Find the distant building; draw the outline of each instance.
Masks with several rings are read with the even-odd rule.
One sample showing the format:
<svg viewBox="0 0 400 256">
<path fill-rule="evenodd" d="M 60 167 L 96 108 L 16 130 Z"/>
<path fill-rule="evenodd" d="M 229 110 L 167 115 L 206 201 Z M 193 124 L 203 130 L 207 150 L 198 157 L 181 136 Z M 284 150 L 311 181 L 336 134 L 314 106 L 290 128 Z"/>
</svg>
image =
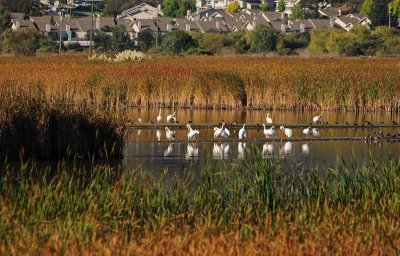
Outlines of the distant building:
<svg viewBox="0 0 400 256">
<path fill-rule="evenodd" d="M 141 4 L 133 7 L 123 11 L 123 12 L 116 17 L 119 19 L 128 19 L 132 20 L 139 19 L 152 19 L 157 17 L 158 16 L 163 16 L 162 11 L 157 8 L 145 3 Z"/>
</svg>

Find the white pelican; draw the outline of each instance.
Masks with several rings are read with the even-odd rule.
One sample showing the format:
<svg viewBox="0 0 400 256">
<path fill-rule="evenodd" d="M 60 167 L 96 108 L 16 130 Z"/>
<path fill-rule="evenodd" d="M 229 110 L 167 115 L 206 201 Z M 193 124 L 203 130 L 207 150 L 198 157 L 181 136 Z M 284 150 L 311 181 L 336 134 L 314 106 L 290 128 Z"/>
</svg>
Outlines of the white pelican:
<svg viewBox="0 0 400 256">
<path fill-rule="evenodd" d="M 284 126 L 280 126 L 280 129 L 284 131 L 285 134 L 289 139 L 292 135 L 292 130 L 289 128 L 285 128 Z"/>
<path fill-rule="evenodd" d="M 176 116 L 175 118 L 176 112 L 173 112 L 173 113 L 167 116 L 167 122 L 172 123 L 176 122 Z"/>
<path fill-rule="evenodd" d="M 312 120 L 313 123 L 318 123 L 320 119 L 322 116 L 323 115 L 317 115 L 319 116 L 314 116 Z"/>
<path fill-rule="evenodd" d="M 267 114 L 266 121 L 268 124 L 272 124 L 273 122 L 272 118 L 269 116 L 269 111 Z"/>
<path fill-rule="evenodd" d="M 238 159 L 244 159 L 245 150 L 246 146 L 246 143 L 240 142 L 238 144 Z"/>
<path fill-rule="evenodd" d="M 167 148 L 164 152 L 164 157 L 165 157 L 169 156 L 172 152 L 174 147 L 174 143 L 170 143 Z"/>
<path fill-rule="evenodd" d="M 214 127 L 214 139 L 219 138 L 217 137 L 221 136 L 223 129 L 223 128 Z"/>
<path fill-rule="evenodd" d="M 318 128 L 313 128 L 312 131 L 312 135 L 317 137 L 320 136 L 320 132 Z"/>
<path fill-rule="evenodd" d="M 222 131 L 221 136 L 225 138 L 228 138 L 230 135 L 230 131 L 225 127 L 225 123 L 223 123 L 222 126 Z"/>
<path fill-rule="evenodd" d="M 171 130 L 167 127 L 165 127 L 166 133 L 166 137 L 168 140 L 172 140 L 176 138 L 176 132 L 172 130 Z"/>
<path fill-rule="evenodd" d="M 272 126 L 270 129 L 266 129 L 265 124 L 263 124 L 264 129 L 264 133 L 266 137 L 273 137 L 277 136 L 277 132 L 273 129 L 276 127 Z"/>
<path fill-rule="evenodd" d="M 138 118 L 138 122 L 141 123 L 142 123 L 142 119 L 140 118 Z"/>
<path fill-rule="evenodd" d="M 159 113 L 157 117 L 157 122 L 160 123 L 162 121 L 161 110 L 160 108 Z"/>
<path fill-rule="evenodd" d="M 302 144 L 302 150 L 303 154 L 304 154 L 308 155 L 310 151 L 309 145 L 306 143 L 304 144 Z"/>
<path fill-rule="evenodd" d="M 191 124 L 187 124 L 187 126 L 185 127 L 187 127 L 189 131 L 188 136 L 188 140 L 194 140 L 198 138 L 199 136 L 199 131 L 197 130 L 193 130 L 190 125 Z"/>
<path fill-rule="evenodd" d="M 308 127 L 303 130 L 303 134 L 307 135 L 305 136 L 312 135 L 312 131 L 311 127 Z"/>
<path fill-rule="evenodd" d="M 137 130 L 137 135 L 140 136 L 142 132 L 142 130 L 140 129 Z"/>
<path fill-rule="evenodd" d="M 243 139 L 247 137 L 247 134 L 245 128 L 245 124 L 242 125 L 244 126 L 240 129 L 238 134 L 239 138 L 239 139 Z"/>
<path fill-rule="evenodd" d="M 194 143 L 188 143 L 187 147 L 186 158 L 198 157 L 199 153 L 199 150 L 196 144 Z"/>
<path fill-rule="evenodd" d="M 161 131 L 160 130 L 156 130 L 156 136 L 158 141 L 162 140 L 161 139 Z"/>
</svg>

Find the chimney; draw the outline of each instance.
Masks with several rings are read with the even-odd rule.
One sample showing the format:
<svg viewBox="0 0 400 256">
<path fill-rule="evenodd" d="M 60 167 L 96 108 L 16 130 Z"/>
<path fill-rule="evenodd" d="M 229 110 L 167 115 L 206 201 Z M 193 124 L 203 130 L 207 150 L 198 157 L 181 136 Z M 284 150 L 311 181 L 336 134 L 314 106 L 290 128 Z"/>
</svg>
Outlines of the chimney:
<svg viewBox="0 0 400 256">
<path fill-rule="evenodd" d="M 172 28 L 172 25 L 171 24 L 167 24 L 167 31 L 170 32 L 171 32 Z"/>
<path fill-rule="evenodd" d="M 100 17 L 96 17 L 96 21 L 95 28 L 98 30 L 100 30 L 101 26 L 100 19 Z"/>
<path fill-rule="evenodd" d="M 209 14 L 207 11 L 205 16 L 207 17 L 205 18 L 208 18 Z"/>
<path fill-rule="evenodd" d="M 191 14 L 191 10 L 188 9 L 186 13 L 187 16 L 190 16 Z"/>
<path fill-rule="evenodd" d="M 285 18 L 285 13 L 283 11 L 281 14 L 281 20 L 284 20 Z"/>
<path fill-rule="evenodd" d="M 219 29 L 220 28 L 220 24 L 219 21 L 216 21 L 216 29 Z"/>
<path fill-rule="evenodd" d="M 305 32 L 305 25 L 302 21 L 300 24 L 300 32 L 303 33 Z"/>
<path fill-rule="evenodd" d="M 186 31 L 189 32 L 190 32 L 191 28 L 190 24 L 186 24 Z"/>
<path fill-rule="evenodd" d="M 46 24 L 46 32 L 51 32 L 51 24 Z"/>
<path fill-rule="evenodd" d="M 342 10 L 340 8 L 338 11 L 338 16 L 341 16 L 342 14 Z"/>
<path fill-rule="evenodd" d="M 252 24 L 253 28 L 257 27 L 255 26 L 257 25 L 255 20 L 251 22 L 253 23 Z"/>
<path fill-rule="evenodd" d="M 286 31 L 286 24 L 281 24 L 281 29 L 282 33 L 285 33 Z"/>
<path fill-rule="evenodd" d="M 20 27 L 20 21 L 18 20 L 16 20 L 15 25 L 16 29 L 19 29 Z"/>
<path fill-rule="evenodd" d="M 66 32 L 70 32 L 70 24 L 67 24 L 66 27 Z"/>
<path fill-rule="evenodd" d="M 137 26 L 140 31 L 142 26 L 142 25 L 140 20 L 137 21 Z"/>
<path fill-rule="evenodd" d="M 334 23 L 333 19 L 330 19 L 329 25 L 332 29 L 334 27 Z"/>
</svg>

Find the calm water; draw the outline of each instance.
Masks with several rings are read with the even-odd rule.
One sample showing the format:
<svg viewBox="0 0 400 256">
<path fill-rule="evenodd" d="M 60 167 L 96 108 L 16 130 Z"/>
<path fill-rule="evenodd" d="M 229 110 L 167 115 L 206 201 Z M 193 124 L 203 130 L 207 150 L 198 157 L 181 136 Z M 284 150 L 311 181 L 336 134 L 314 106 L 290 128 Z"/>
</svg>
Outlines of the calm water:
<svg viewBox="0 0 400 256">
<path fill-rule="evenodd" d="M 139 166 L 157 173 L 166 168 L 173 171 L 178 171 L 185 167 L 190 167 L 195 170 L 201 168 L 205 163 L 206 159 L 211 159 L 218 164 L 232 164 L 239 160 L 247 160 L 250 148 L 256 147 L 261 157 L 275 159 L 279 161 L 285 169 L 318 168 L 325 166 L 335 167 L 344 162 L 350 165 L 353 159 L 357 159 L 359 164 L 368 165 L 371 160 L 383 163 L 391 156 L 397 156 L 400 151 L 400 142 L 391 143 L 384 141 L 380 143 L 366 143 L 362 141 L 318 141 L 309 142 L 305 141 L 299 142 L 270 142 L 266 143 L 252 142 L 241 143 L 237 142 L 206 142 L 190 143 L 186 142 L 187 129 L 176 129 L 178 142 L 167 141 L 164 129 L 132 129 L 128 132 L 123 163 L 124 168 L 128 169 Z M 265 123 L 266 111 L 211 110 L 177 110 L 177 118 L 182 124 L 191 121 L 195 123 L 217 123 L 223 120 L 227 122 Z M 373 123 L 400 121 L 399 115 L 388 113 L 362 113 L 358 114 L 346 112 L 323 112 L 323 121 L 331 123 L 362 123 L 367 120 Z M 379 130 L 385 133 L 400 133 L 400 128 L 369 129 L 365 128 L 352 129 L 325 128 L 317 130 L 314 136 L 325 137 L 364 137 Z M 313 116 L 321 113 L 301 112 L 270 112 L 275 123 L 298 124 L 310 123 Z M 144 122 L 154 121 L 159 112 L 155 109 L 130 109 L 128 115 L 132 120 L 136 120 L 140 117 Z M 264 138 L 263 130 L 247 129 L 248 138 Z M 213 139 L 213 129 L 200 129 L 200 138 L 205 139 Z M 304 137 L 301 129 L 293 129 L 293 137 Z M 237 130 L 231 129 L 231 138 L 237 138 Z M 164 118 L 173 111 L 163 110 L 162 114 Z"/>
</svg>

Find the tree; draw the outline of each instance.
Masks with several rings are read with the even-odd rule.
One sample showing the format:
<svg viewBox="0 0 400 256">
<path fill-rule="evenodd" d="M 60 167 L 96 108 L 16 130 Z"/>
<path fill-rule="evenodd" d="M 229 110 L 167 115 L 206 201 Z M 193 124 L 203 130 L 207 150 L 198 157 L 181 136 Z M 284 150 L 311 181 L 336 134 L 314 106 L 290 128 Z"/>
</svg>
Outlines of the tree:
<svg viewBox="0 0 400 256">
<path fill-rule="evenodd" d="M 196 7 L 195 6 L 195 0 L 165 0 L 163 4 L 164 5 L 163 12 L 164 15 L 170 17 L 182 17 L 186 15 L 186 11 L 189 10 L 194 11 Z"/>
<path fill-rule="evenodd" d="M 369 16 L 371 20 L 373 25 L 377 26 L 378 25 L 388 24 L 388 6 L 386 0 L 365 0 L 363 4 L 360 12 Z"/>
<path fill-rule="evenodd" d="M 167 33 L 164 37 L 161 46 L 162 51 L 169 54 L 180 54 L 190 49 L 190 48 L 194 48 L 198 45 L 196 41 L 187 33 L 183 31 L 172 31 L 174 32 Z"/>
<path fill-rule="evenodd" d="M 8 30 L 3 33 L 2 51 L 6 53 L 12 53 L 16 55 L 34 55 L 39 47 L 39 44 L 42 37 L 36 30 L 28 29 L 20 29 L 15 31 Z"/>
<path fill-rule="evenodd" d="M 292 14 L 291 12 L 290 19 L 293 20 L 302 19 L 304 18 L 304 14 L 303 10 L 299 5 L 295 5 L 292 9 Z"/>
<path fill-rule="evenodd" d="M 278 11 L 281 12 L 281 13 L 285 11 L 286 7 L 286 5 L 285 0 L 280 0 L 278 4 Z"/>
<path fill-rule="evenodd" d="M 254 31 L 252 35 L 252 40 L 251 49 L 253 52 L 260 53 L 264 53 L 269 52 L 275 50 L 275 47 L 277 39 L 277 32 L 273 29 L 264 25 L 262 25 L 257 27 Z"/>
<path fill-rule="evenodd" d="M 11 15 L 9 11 L 3 7 L 0 6 L 0 35 L 7 29 L 11 27 Z"/>
<path fill-rule="evenodd" d="M 400 19 L 400 0 L 395 0 L 390 3 L 389 3 L 388 7 L 391 11 L 393 15 L 393 17 Z"/>
<path fill-rule="evenodd" d="M 373 8 L 373 4 L 374 6 L 373 0 L 364 0 L 363 4 L 361 8 L 360 12 L 366 15 L 371 15 Z"/>
<path fill-rule="evenodd" d="M 265 12 L 268 11 L 268 7 L 269 7 L 267 2 L 263 2 L 261 5 L 261 11 Z"/>
<path fill-rule="evenodd" d="M 150 30 L 146 30 L 144 31 L 139 33 L 138 36 L 138 46 L 141 51 L 146 51 L 154 45 L 155 40 L 153 32 L 149 31 Z"/>
<path fill-rule="evenodd" d="M 102 31 L 97 31 L 94 31 L 94 36 L 93 40 L 97 49 L 102 50 L 106 52 L 112 50 L 112 39 L 109 35 Z"/>
<path fill-rule="evenodd" d="M 114 52 L 119 52 L 125 50 L 134 48 L 133 47 L 133 45 L 131 41 L 124 28 L 120 26 L 115 26 L 112 32 L 111 47 Z"/>
<path fill-rule="evenodd" d="M 237 12 L 240 7 L 239 3 L 237 1 L 233 1 L 235 2 L 230 3 L 226 9 L 226 12 L 231 13 Z"/>
</svg>

